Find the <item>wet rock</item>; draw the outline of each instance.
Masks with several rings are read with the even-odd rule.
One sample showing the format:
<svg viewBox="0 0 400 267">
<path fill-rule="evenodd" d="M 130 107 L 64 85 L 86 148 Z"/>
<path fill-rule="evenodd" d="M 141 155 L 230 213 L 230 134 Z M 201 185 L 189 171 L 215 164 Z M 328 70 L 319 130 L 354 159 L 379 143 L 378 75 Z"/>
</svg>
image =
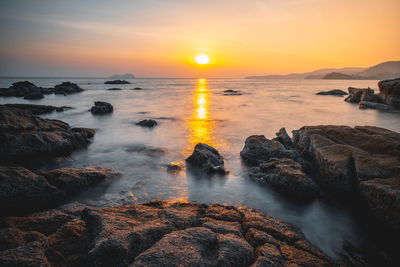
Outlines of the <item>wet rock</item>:
<svg viewBox="0 0 400 267">
<path fill-rule="evenodd" d="M 84 91 L 83 89 L 76 84 L 68 81 L 69 82 L 64 82 L 60 84 L 55 86 L 54 90 L 55 94 L 62 94 L 66 95 L 74 93 L 78 93 Z"/>
<path fill-rule="evenodd" d="M 105 114 L 113 112 L 113 107 L 110 103 L 99 101 L 95 101 L 94 103 L 95 105 L 89 110 L 93 113 L 91 114 Z"/>
<path fill-rule="evenodd" d="M 111 80 L 113 81 L 107 81 L 103 83 L 105 84 L 129 84 L 131 83 L 125 80 Z"/>
<path fill-rule="evenodd" d="M 374 94 L 374 90 L 373 90 L 369 88 L 362 88 L 364 89 L 350 87 L 348 88 L 349 96 L 344 100 L 351 103 L 359 103 L 363 94 Z"/>
<path fill-rule="evenodd" d="M 99 209 L 88 208 L 74 215 L 69 215 L 57 210 L 34 214 L 28 217 L 10 217 L 6 219 L 7 230 L 3 232 L 15 241 L 8 243 L 10 248 L 0 252 L 0 259 L 12 260 L 12 264 L 25 264 L 29 256 L 32 263 L 44 266 L 159 266 L 251 266 L 265 266 L 261 263 L 289 263 L 293 265 L 313 266 L 335 265 L 332 260 L 304 239 L 304 235 L 293 227 L 266 215 L 247 208 L 240 209 L 230 206 L 183 203 L 171 203 L 163 201 L 153 201 L 139 205 L 129 205 Z M 259 236 L 270 236 L 270 239 L 261 239 L 256 243 L 247 237 L 256 230 Z M 37 237 L 24 239 L 34 231 Z M 309 244 L 302 249 L 299 242 Z M 0 245 L 2 235 L 0 230 Z M 215 218 L 208 217 L 212 214 Z"/>
<path fill-rule="evenodd" d="M 36 90 L 31 92 L 30 92 L 26 94 L 25 93 L 24 99 L 28 99 L 32 100 L 37 99 L 43 99 L 44 97 L 44 95 L 39 91 L 41 90 Z"/>
<path fill-rule="evenodd" d="M 31 231 L 25 232 L 20 230 L 16 228 L 4 228 L 0 229 L 0 251 L 2 251 L 22 246 L 26 243 L 32 242 L 35 241 L 46 242 L 46 237 L 42 234 L 36 231 Z"/>
<path fill-rule="evenodd" d="M 120 88 L 110 88 L 106 90 L 113 91 L 118 91 L 123 89 Z"/>
<path fill-rule="evenodd" d="M 393 106 L 390 105 L 373 102 L 365 101 L 360 101 L 359 104 L 359 108 L 362 109 L 370 109 L 387 110 L 393 110 Z"/>
<path fill-rule="evenodd" d="M 400 175 L 398 175 L 393 177 L 385 179 L 379 178 L 361 182 L 360 185 L 360 191 L 362 196 L 366 202 L 369 208 L 370 213 L 378 220 L 398 232 L 400 232 Z"/>
<path fill-rule="evenodd" d="M 2 212 L 1 216 L 12 214 L 20 214 L 31 211 L 43 209 L 43 208 L 58 202 L 65 197 L 65 193 L 47 182 L 45 178 L 34 173 L 22 167 L 0 167 L 0 208 Z"/>
<path fill-rule="evenodd" d="M 0 158 L 5 161 L 28 160 L 46 157 L 51 157 L 64 155 L 68 155 L 75 149 L 86 147 L 89 143 L 87 131 L 71 131 L 69 124 L 57 120 L 43 119 L 34 115 L 28 111 L 4 106 L 0 106 Z"/>
<path fill-rule="evenodd" d="M 182 170 L 182 167 L 178 164 L 170 163 L 172 164 L 169 164 L 165 167 L 167 167 L 167 171 L 168 173 L 177 174 Z"/>
<path fill-rule="evenodd" d="M 392 131 L 377 127 L 369 126 L 357 126 L 353 128 L 346 126 L 326 126 L 306 126 L 294 132 L 294 143 L 300 154 L 311 161 L 315 167 L 319 184 L 329 191 L 333 191 L 351 194 L 358 191 L 360 181 L 365 181 L 377 178 L 388 178 L 395 175 L 400 174 L 400 134 Z"/>
<path fill-rule="evenodd" d="M 186 161 L 189 167 L 200 170 L 207 173 L 215 173 L 226 174 L 227 172 L 224 166 L 224 162 L 223 158 L 216 149 L 208 145 L 202 143 L 198 143 L 195 147 L 192 155 L 187 158 Z"/>
<path fill-rule="evenodd" d="M 333 89 L 333 90 L 326 91 L 322 91 L 315 94 L 318 95 L 327 95 L 342 96 L 347 95 L 347 93 L 341 90 L 337 89 Z"/>
<path fill-rule="evenodd" d="M 64 107 L 66 106 L 61 107 L 57 107 L 45 105 L 25 104 L 5 104 L 4 106 L 8 107 L 21 109 L 23 110 L 27 110 L 31 112 L 35 115 L 39 115 L 53 112 L 54 111 L 60 112 L 70 108 L 72 107 Z"/>
<path fill-rule="evenodd" d="M 28 81 L 22 81 L 20 82 L 16 82 L 12 84 L 9 88 L 2 88 L 0 91 L 0 96 L 9 96 L 22 97 L 34 91 L 38 90 L 38 87 L 32 83 L 31 83 Z"/>
<path fill-rule="evenodd" d="M 158 123 L 154 120 L 150 119 L 148 120 L 143 120 L 139 122 L 136 123 L 136 125 L 144 127 L 148 127 L 151 128 L 158 125 Z"/>
<path fill-rule="evenodd" d="M 272 158 L 290 158 L 296 160 L 300 160 L 297 152 L 293 150 L 286 149 L 286 147 L 280 142 L 276 140 L 271 140 L 267 139 L 264 135 L 253 135 L 246 139 L 244 148 L 240 153 L 242 160 L 247 164 L 251 166 L 258 166 L 260 163 L 268 161 Z M 285 137 L 283 131 L 280 139 L 288 141 Z"/>
<path fill-rule="evenodd" d="M 121 173 L 114 170 L 100 167 L 88 167 L 86 168 L 63 168 L 50 171 L 40 172 L 41 176 L 42 174 L 50 184 L 65 192 L 65 193 L 69 195 L 74 194 L 90 187 L 106 179 L 107 178 L 111 178 L 120 175 Z"/>
<path fill-rule="evenodd" d="M 242 95 L 241 91 L 237 90 L 234 90 L 230 89 L 228 90 L 224 90 L 224 95 Z"/>
<path fill-rule="evenodd" d="M 285 146 L 286 149 L 292 149 L 294 148 L 293 143 L 291 139 L 287 133 L 285 128 L 281 128 L 276 134 L 277 137 L 271 140 L 273 140 L 278 141 Z"/>
<path fill-rule="evenodd" d="M 96 130 L 88 128 L 72 128 L 68 130 L 72 131 L 70 132 L 85 133 L 87 137 L 87 138 L 91 138 L 95 136 Z"/>
<path fill-rule="evenodd" d="M 385 80 L 379 81 L 378 84 L 379 90 L 381 94 L 387 95 L 391 95 L 400 96 L 400 78 L 396 78 L 398 79 Z"/>
<path fill-rule="evenodd" d="M 274 187 L 284 194 L 297 199 L 309 200 L 315 198 L 318 194 L 318 187 L 314 181 L 303 171 L 301 164 L 290 159 L 286 158 L 272 158 L 267 162 L 263 162 L 257 167 L 253 167 L 249 169 L 249 176 L 262 181 Z"/>
</svg>

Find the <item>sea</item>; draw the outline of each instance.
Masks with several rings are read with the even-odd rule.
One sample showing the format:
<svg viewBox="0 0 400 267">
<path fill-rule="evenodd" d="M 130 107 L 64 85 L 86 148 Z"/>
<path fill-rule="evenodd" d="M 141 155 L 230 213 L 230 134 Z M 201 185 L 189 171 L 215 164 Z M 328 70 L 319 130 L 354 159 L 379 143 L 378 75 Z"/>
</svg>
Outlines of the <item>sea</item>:
<svg viewBox="0 0 400 267">
<path fill-rule="evenodd" d="M 239 154 L 247 137 L 251 135 L 264 135 L 268 138 L 273 138 L 278 130 L 284 127 L 291 136 L 291 131 L 309 125 L 372 125 L 400 132 L 400 113 L 358 109 L 358 105 L 345 102 L 343 97 L 315 95 L 320 91 L 339 89 L 347 91 L 348 86 L 377 89 L 377 80 L 304 80 L 209 79 L 201 78 L 185 79 L 137 78 L 129 80 L 132 84 L 114 85 L 105 85 L 105 78 L 0 78 L 0 88 L 11 86 L 13 82 L 27 80 L 38 86 L 52 87 L 65 81 L 75 82 L 85 91 L 70 95 L 45 95 L 44 99 L 37 100 L 9 97 L 0 97 L 0 104 L 11 103 L 26 103 L 59 106 L 68 106 L 73 109 L 43 115 L 41 117 L 65 121 L 73 127 L 84 127 L 97 129 L 95 136 L 88 148 L 73 152 L 72 156 L 42 168 L 102 166 L 122 171 L 123 175 L 109 182 L 95 186 L 71 199 L 94 207 L 146 202 L 155 199 L 204 203 L 217 203 L 251 207 L 299 227 L 311 242 L 332 257 L 338 258 L 343 251 L 343 242 L 349 242 L 356 247 L 361 247 L 367 242 L 362 228 L 351 210 L 345 205 L 334 204 L 319 198 L 307 204 L 287 198 L 269 186 L 249 178 Z M 200 142 L 213 146 L 223 155 L 229 174 L 225 176 L 198 176 L 183 170 L 177 173 L 166 172 L 169 164 L 185 165 L 185 160 L 192 152 L 195 145 Z M 94 115 L 88 110 L 94 105 L 94 101 L 105 101 L 113 104 L 114 112 L 106 115 Z M 159 124 L 152 129 L 140 127 L 135 124 L 143 119 L 155 119 Z M 240 94 L 226 94 L 224 90 L 238 90 Z M 112 91 L 108 88 L 119 88 L 123 90 Z"/>
</svg>

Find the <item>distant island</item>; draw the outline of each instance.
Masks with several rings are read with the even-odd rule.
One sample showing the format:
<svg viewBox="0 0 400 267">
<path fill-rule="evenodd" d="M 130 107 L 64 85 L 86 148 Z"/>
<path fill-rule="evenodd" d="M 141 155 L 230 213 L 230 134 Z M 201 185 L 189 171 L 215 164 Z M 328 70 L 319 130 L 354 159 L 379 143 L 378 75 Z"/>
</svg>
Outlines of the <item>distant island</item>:
<svg viewBox="0 0 400 267">
<path fill-rule="evenodd" d="M 352 80 L 375 80 L 392 79 L 400 77 L 400 61 L 388 61 L 366 68 L 346 67 L 348 68 L 335 68 L 321 69 L 310 72 L 302 73 L 295 73 L 284 75 L 276 75 L 254 76 L 249 76 L 244 79 L 329 79 Z"/>
<path fill-rule="evenodd" d="M 128 79 L 134 79 L 135 77 L 134 75 L 130 73 L 125 73 L 127 74 L 118 75 L 120 74 L 115 74 L 109 77 L 111 79 L 117 80 Z"/>
</svg>

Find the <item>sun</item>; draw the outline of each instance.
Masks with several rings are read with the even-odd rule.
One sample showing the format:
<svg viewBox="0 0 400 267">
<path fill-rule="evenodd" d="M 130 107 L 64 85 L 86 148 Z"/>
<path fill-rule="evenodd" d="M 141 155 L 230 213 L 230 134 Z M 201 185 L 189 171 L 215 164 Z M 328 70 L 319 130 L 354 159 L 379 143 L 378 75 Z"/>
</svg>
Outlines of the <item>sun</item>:
<svg viewBox="0 0 400 267">
<path fill-rule="evenodd" d="M 207 64 L 209 63 L 210 59 L 208 55 L 204 54 L 199 54 L 194 58 L 197 63 L 202 65 Z"/>
</svg>

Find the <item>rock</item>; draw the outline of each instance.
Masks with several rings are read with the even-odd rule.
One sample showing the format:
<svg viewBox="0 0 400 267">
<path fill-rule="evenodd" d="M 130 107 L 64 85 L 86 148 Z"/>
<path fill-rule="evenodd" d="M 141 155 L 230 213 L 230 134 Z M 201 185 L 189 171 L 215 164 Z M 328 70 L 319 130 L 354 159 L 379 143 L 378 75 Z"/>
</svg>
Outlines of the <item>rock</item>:
<svg viewBox="0 0 400 267">
<path fill-rule="evenodd" d="M 362 196 L 366 202 L 369 208 L 370 213 L 379 221 L 384 223 L 387 226 L 399 233 L 400 231 L 400 175 L 398 175 L 393 177 L 384 179 L 380 178 L 373 179 L 366 181 L 360 182 L 360 191 Z"/>
<path fill-rule="evenodd" d="M 131 83 L 125 80 L 111 80 L 113 81 L 107 81 L 103 83 L 105 84 L 129 84 Z"/>
<path fill-rule="evenodd" d="M 21 109 L 23 110 L 27 110 L 31 112 L 35 115 L 39 115 L 53 112 L 54 111 L 60 112 L 70 108 L 72 107 L 57 107 L 44 105 L 24 104 L 5 104 L 4 106 L 8 107 Z"/>
<path fill-rule="evenodd" d="M 260 163 L 268 161 L 272 158 L 290 158 L 295 160 L 299 160 L 299 156 L 297 152 L 293 150 L 286 149 L 284 145 L 280 142 L 275 140 L 271 140 L 267 139 L 264 135 L 253 135 L 246 139 L 244 148 L 240 153 L 241 158 L 247 165 L 254 166 L 258 166 Z M 285 139 L 286 143 L 289 140 L 284 136 L 284 132 L 281 131 L 277 133 L 280 137 L 277 138 L 281 139 Z"/>
<path fill-rule="evenodd" d="M 168 164 L 167 167 L 167 171 L 168 173 L 177 174 L 182 170 L 182 168 L 179 164 L 171 163 L 172 164 Z"/>
<path fill-rule="evenodd" d="M 86 168 L 63 168 L 50 171 L 40 172 L 46 179 L 51 185 L 55 186 L 69 195 L 75 194 L 96 184 L 106 179 L 107 178 L 111 178 L 120 175 L 120 173 L 114 170 L 100 167 L 88 167 Z"/>
<path fill-rule="evenodd" d="M 118 91 L 123 89 L 120 88 L 110 88 L 106 90 L 113 91 Z"/>
<path fill-rule="evenodd" d="M 400 96 L 392 95 L 386 95 L 380 94 L 380 96 L 382 100 L 382 102 L 392 106 L 396 109 L 400 109 Z"/>
<path fill-rule="evenodd" d="M 271 140 L 277 141 L 284 145 L 286 149 L 293 149 L 293 143 L 291 139 L 287 133 L 285 128 L 281 128 L 276 134 L 277 137 Z"/>
<path fill-rule="evenodd" d="M 25 94 L 24 99 L 40 99 L 44 98 L 43 94 L 39 91 L 41 90 L 37 90 L 33 91 L 27 94 Z"/>
<path fill-rule="evenodd" d="M 378 103 L 374 102 L 364 101 L 360 101 L 359 104 L 359 108 L 362 109 L 366 109 L 370 108 L 370 109 L 387 110 L 393 110 L 393 106 L 385 104 Z"/>
<path fill-rule="evenodd" d="M 363 94 L 374 94 L 374 90 L 367 88 L 362 89 L 358 88 L 348 87 L 349 96 L 344 100 L 351 103 L 359 103 Z"/>
<path fill-rule="evenodd" d="M 45 178 L 29 171 L 22 167 L 0 167 L 0 208 L 2 211 L 2 216 L 13 214 L 22 214 L 26 212 L 43 209 L 44 207 L 48 207 L 58 202 L 65 197 L 65 193 L 54 186 L 50 185 Z"/>
<path fill-rule="evenodd" d="M 347 93 L 341 90 L 337 89 L 332 89 L 334 90 L 326 91 L 322 91 L 315 94 L 318 95 L 327 95 L 342 96 L 347 95 Z"/>
<path fill-rule="evenodd" d="M 392 131 L 377 127 L 369 126 L 357 126 L 353 128 L 346 126 L 305 126 L 294 132 L 294 145 L 301 155 L 312 162 L 316 171 L 316 176 L 320 185 L 329 191 L 340 193 L 354 194 L 358 190 L 359 182 L 377 178 L 387 178 L 395 175 L 400 174 L 400 134 Z"/>
<path fill-rule="evenodd" d="M 83 134 L 84 133 L 86 134 L 87 138 L 91 138 L 95 136 L 96 130 L 88 128 L 70 128 L 69 131 Z"/>
<path fill-rule="evenodd" d="M 198 143 L 195 147 L 192 155 L 187 158 L 186 161 L 189 167 L 200 170 L 207 173 L 215 173 L 226 174 L 227 172 L 224 166 L 224 162 L 223 158 L 216 149 L 208 145 L 202 143 Z"/>
<path fill-rule="evenodd" d="M 89 143 L 87 130 L 78 131 L 78 130 L 71 131 L 69 125 L 63 121 L 44 119 L 40 118 L 27 111 L 15 108 L 4 106 L 0 106 L 0 139 L 2 140 L 0 144 L 0 159 L 7 161 L 21 160 L 22 161 L 52 156 L 68 155 L 75 149 L 86 147 Z"/>
<path fill-rule="evenodd" d="M 267 162 L 263 162 L 257 167 L 253 167 L 249 169 L 249 176 L 262 181 L 274 187 L 284 194 L 297 199 L 308 200 L 315 198 L 318 194 L 318 187 L 314 181 L 303 171 L 301 164 L 290 159 L 283 158 L 283 159 L 272 158 Z"/>
<path fill-rule="evenodd" d="M 290 225 L 253 210 L 244 208 L 240 209 L 231 206 L 184 203 L 173 203 L 162 201 L 154 201 L 144 204 L 119 206 L 99 209 L 87 208 L 75 215 L 69 215 L 57 210 L 34 214 L 28 217 L 8 217 L 5 222 L 6 230 L 0 237 L 8 234 L 13 241 L 5 243 L 7 249 L 0 252 L 0 262 L 26 266 L 28 261 L 35 266 L 196 266 L 258 266 L 265 266 L 260 263 L 277 263 L 306 266 L 331 266 L 337 264 L 306 240 L 301 232 Z M 258 236 L 275 236 L 268 239 L 261 239 L 256 243 L 247 237 L 249 232 L 259 232 Z M 35 237 L 25 238 L 33 233 L 36 232 Z M 219 219 L 210 219 L 210 214 Z M 223 217 L 233 221 L 221 220 Z M 308 244 L 303 246 L 298 244 Z"/>
<path fill-rule="evenodd" d="M 143 127 L 147 127 L 151 128 L 159 124 L 154 120 L 150 119 L 148 120 L 143 120 L 139 122 L 138 122 L 135 124 Z"/>
<path fill-rule="evenodd" d="M 224 95 L 242 95 L 241 91 L 237 90 L 234 90 L 230 89 L 228 90 L 224 90 Z"/>
<path fill-rule="evenodd" d="M 55 86 L 54 90 L 56 94 L 64 94 L 64 95 L 81 92 L 84 91 L 83 89 L 76 84 L 74 83 L 68 82 L 64 82 L 60 84 Z"/>
<path fill-rule="evenodd" d="M 77 130 L 71 131 L 69 125 L 61 121 L 40 118 L 25 110 L 4 106 L 0 106 L 0 159 L 7 161 L 20 161 L 24 164 L 26 160 L 31 160 L 46 157 L 52 157 L 70 154 L 74 149 L 86 147 L 89 143 L 89 136 L 87 130 Z"/>
<path fill-rule="evenodd" d="M 45 208 L 53 207 L 67 196 L 72 195 L 89 188 L 107 178 L 113 178 L 121 173 L 114 170 L 99 167 L 77 168 L 65 168 L 49 171 L 45 171 L 34 173 L 22 167 L 0 167 L 0 206 L 2 211 L 2 215 L 17 214 L 41 210 Z"/>
<path fill-rule="evenodd" d="M 113 107 L 110 103 L 99 101 L 94 102 L 95 105 L 92 107 L 90 111 L 94 114 L 105 114 L 113 112 Z"/>
<path fill-rule="evenodd" d="M 136 87 L 132 90 L 143 90 L 143 89 L 139 87 Z"/>
<path fill-rule="evenodd" d="M 40 93 L 40 88 L 33 84 L 28 81 L 22 81 L 20 82 L 16 82 L 12 84 L 9 88 L 4 88 L 0 89 L 0 96 L 5 96 L 9 97 L 11 96 L 18 97 L 22 97 L 26 96 L 30 94 L 35 94 Z"/>
<path fill-rule="evenodd" d="M 381 103 L 382 101 L 382 100 L 379 96 L 374 94 L 374 92 L 370 90 L 365 90 L 367 91 L 362 92 L 360 99 L 360 102 L 364 101 L 373 102 Z"/>
<path fill-rule="evenodd" d="M 130 152 L 134 152 L 138 153 L 143 154 L 150 157 L 159 157 L 165 155 L 167 152 L 167 150 L 162 148 L 152 147 L 145 146 L 140 144 L 133 144 L 135 145 L 130 145 L 126 147 L 125 151 Z"/>
<path fill-rule="evenodd" d="M 381 94 L 387 95 L 391 95 L 400 96 L 400 78 L 396 78 L 398 79 L 385 80 L 379 81 L 378 84 L 379 90 Z"/>
</svg>

